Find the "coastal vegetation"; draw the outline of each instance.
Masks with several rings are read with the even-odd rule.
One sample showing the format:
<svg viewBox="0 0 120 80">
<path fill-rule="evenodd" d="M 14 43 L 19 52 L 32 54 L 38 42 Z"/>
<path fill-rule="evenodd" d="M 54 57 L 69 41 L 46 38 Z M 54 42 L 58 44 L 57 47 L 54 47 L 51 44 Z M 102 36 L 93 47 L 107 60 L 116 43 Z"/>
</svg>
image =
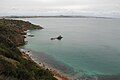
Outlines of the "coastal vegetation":
<svg viewBox="0 0 120 80">
<path fill-rule="evenodd" d="M 52 73 L 53 72 L 50 72 L 47 68 L 46 70 L 38 65 L 38 64 L 33 61 L 28 55 L 23 52 L 19 52 L 21 51 L 17 48 L 20 46 L 25 44 L 25 39 L 24 41 L 26 33 L 24 32 L 27 30 L 39 29 L 43 29 L 43 28 L 37 25 L 32 24 L 29 22 L 24 21 L 20 20 L 1 19 L 0 20 L 0 80 L 57 80 Z"/>
</svg>

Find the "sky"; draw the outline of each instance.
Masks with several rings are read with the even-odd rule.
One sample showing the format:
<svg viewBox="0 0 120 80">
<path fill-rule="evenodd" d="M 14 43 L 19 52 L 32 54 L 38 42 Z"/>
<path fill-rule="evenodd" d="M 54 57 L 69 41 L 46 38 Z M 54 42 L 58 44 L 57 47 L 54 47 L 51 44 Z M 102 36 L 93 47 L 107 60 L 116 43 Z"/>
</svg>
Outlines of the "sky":
<svg viewBox="0 0 120 80">
<path fill-rule="evenodd" d="M 120 14 L 120 0 L 0 0 L 0 15 L 60 15 L 61 14 L 65 15 L 63 14 L 72 15 L 100 15 L 98 16 L 104 15 L 119 16 Z"/>
</svg>

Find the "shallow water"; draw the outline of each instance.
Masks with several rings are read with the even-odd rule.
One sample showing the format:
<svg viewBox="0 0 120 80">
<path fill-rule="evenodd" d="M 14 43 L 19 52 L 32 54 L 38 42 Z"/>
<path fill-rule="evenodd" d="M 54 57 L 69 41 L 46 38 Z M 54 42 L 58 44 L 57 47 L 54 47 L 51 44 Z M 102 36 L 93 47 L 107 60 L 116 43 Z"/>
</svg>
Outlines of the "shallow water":
<svg viewBox="0 0 120 80">
<path fill-rule="evenodd" d="M 27 19 L 23 19 L 23 20 L 27 20 L 33 23 L 41 25 L 41 26 L 45 28 L 42 30 L 38 30 L 30 31 L 30 33 L 36 36 L 32 37 L 28 37 L 28 44 L 24 47 L 31 50 L 36 52 L 38 52 L 33 54 L 39 58 L 43 58 L 43 60 L 47 63 L 51 64 L 54 67 L 58 69 L 59 69 L 65 73 L 76 76 L 81 76 L 79 75 L 85 76 L 89 76 L 108 75 L 118 75 L 120 72 L 120 25 L 120 19 L 112 19 L 94 18 L 31 18 Z M 63 39 L 61 41 L 57 40 L 50 40 L 51 37 L 55 37 L 59 35 L 63 35 Z"/>
</svg>

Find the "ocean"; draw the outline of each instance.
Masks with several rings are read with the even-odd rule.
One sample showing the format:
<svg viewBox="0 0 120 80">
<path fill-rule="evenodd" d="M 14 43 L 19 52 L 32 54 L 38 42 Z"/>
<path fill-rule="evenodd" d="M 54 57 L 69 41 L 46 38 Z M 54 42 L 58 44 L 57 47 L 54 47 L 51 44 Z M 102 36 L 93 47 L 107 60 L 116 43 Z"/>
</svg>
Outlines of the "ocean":
<svg viewBox="0 0 120 80">
<path fill-rule="evenodd" d="M 114 19 L 96 18 L 23 18 L 22 20 L 30 21 L 31 23 L 39 25 L 43 27 L 45 29 L 41 30 L 34 30 L 27 32 L 30 34 L 34 35 L 34 37 L 27 37 L 27 39 L 28 43 L 23 47 L 34 52 L 32 55 L 34 55 L 38 61 L 41 61 L 51 65 L 53 67 L 59 70 L 63 73 L 76 78 L 85 77 L 93 77 L 95 78 L 99 76 L 113 76 L 120 75 L 120 19 Z M 64 38 L 61 40 L 51 40 L 52 37 L 56 37 L 58 36 L 60 35 Z"/>
</svg>

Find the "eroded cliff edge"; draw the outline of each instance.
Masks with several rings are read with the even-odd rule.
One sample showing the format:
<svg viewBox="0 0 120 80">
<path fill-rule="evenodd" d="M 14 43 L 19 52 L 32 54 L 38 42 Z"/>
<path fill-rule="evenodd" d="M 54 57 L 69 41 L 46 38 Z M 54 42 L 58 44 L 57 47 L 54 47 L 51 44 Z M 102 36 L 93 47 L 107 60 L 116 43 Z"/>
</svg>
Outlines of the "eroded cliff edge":
<svg viewBox="0 0 120 80">
<path fill-rule="evenodd" d="M 27 30 L 39 29 L 43 29 L 43 28 L 37 25 L 32 24 L 29 22 L 24 21 L 20 20 L 1 19 L 0 20 L 0 80 L 57 80 L 53 77 L 55 76 L 48 70 L 46 70 L 41 67 L 26 55 L 23 52 L 22 54 L 18 48 L 20 46 L 24 44 L 25 44 L 25 36 L 23 36 L 27 33 L 23 32 Z"/>
</svg>

